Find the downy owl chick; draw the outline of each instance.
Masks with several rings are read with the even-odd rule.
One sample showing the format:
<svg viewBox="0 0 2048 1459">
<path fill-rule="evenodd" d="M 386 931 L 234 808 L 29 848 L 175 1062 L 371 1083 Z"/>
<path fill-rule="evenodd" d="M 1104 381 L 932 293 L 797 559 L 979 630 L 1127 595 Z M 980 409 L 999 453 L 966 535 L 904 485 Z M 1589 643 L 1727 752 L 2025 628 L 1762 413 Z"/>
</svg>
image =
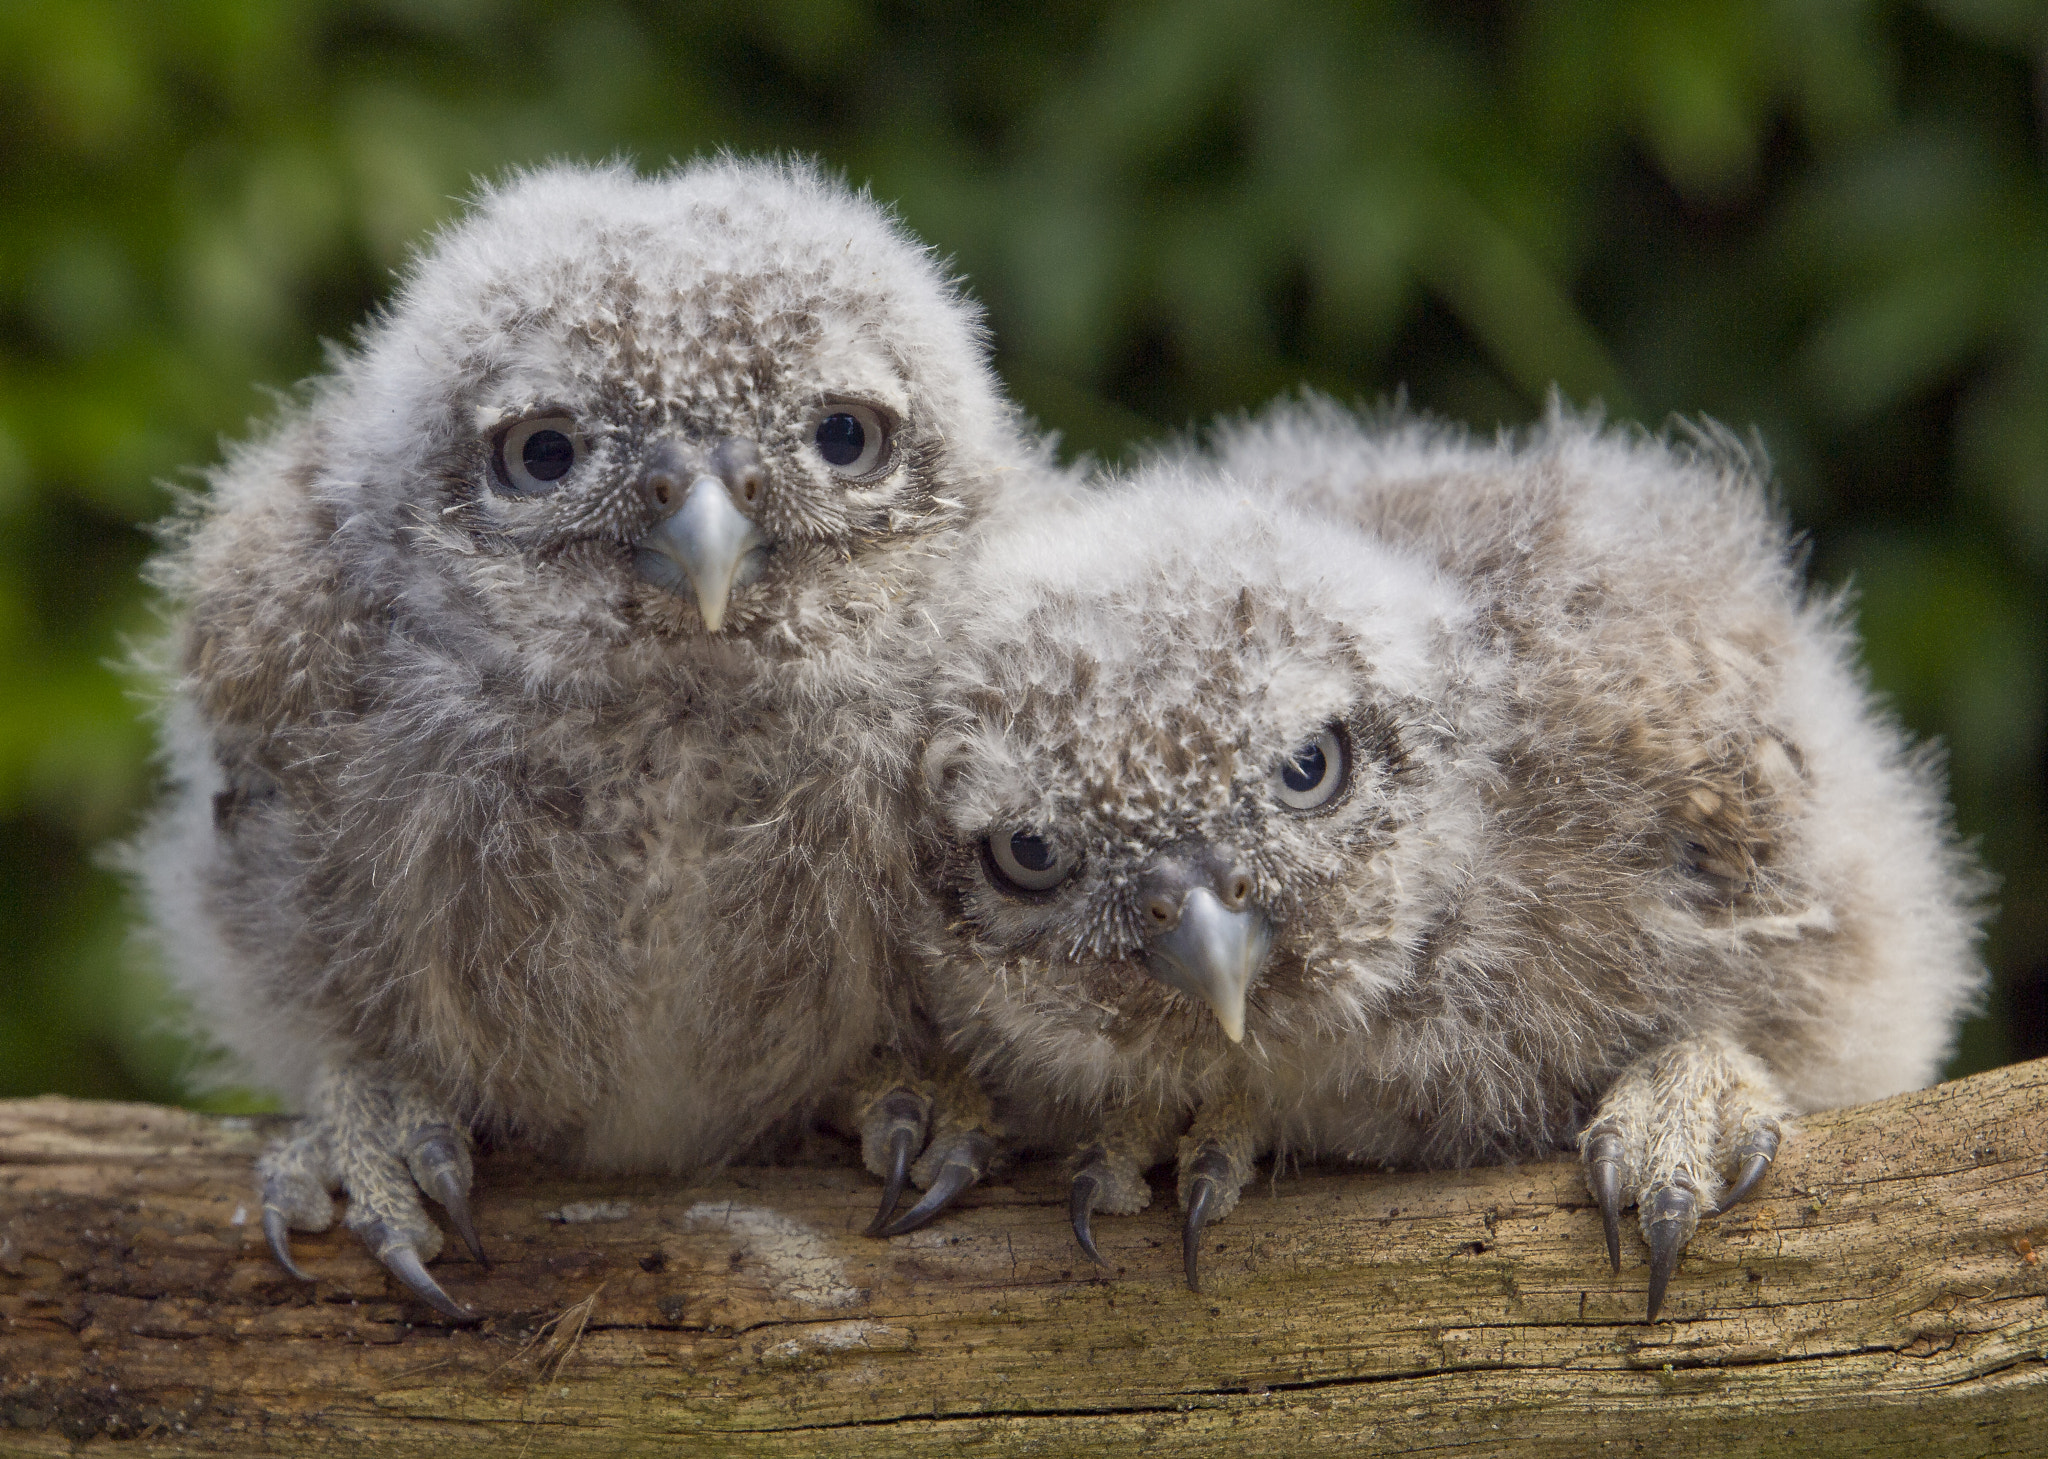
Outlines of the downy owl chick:
<svg viewBox="0 0 2048 1459">
<path fill-rule="evenodd" d="M 866 883 L 882 831 L 849 809 L 837 824 L 812 818 L 734 855 L 735 830 L 777 821 L 785 783 L 822 754 L 844 769 L 854 807 L 863 775 L 897 775 L 880 728 L 910 709 L 877 674 L 877 648 L 907 620 L 931 565 L 1038 456 L 993 385 L 975 309 L 884 210 L 807 167 L 720 159 L 645 178 L 623 167 L 550 166 L 491 189 L 415 263 L 394 302 L 265 435 L 230 454 L 157 568 L 175 613 L 162 664 L 171 801 L 134 854 L 159 938 L 212 1036 L 309 1116 L 261 1165 L 266 1232 L 289 1269 L 288 1228 L 324 1229 L 336 1187 L 349 1194 L 348 1224 L 413 1291 L 447 1314 L 464 1315 L 422 1268 L 442 1244 L 417 1192 L 439 1199 L 471 1248 L 469 1131 L 525 1142 L 591 1168 L 679 1170 L 728 1157 L 820 1090 L 889 1026 Z"/>
<path fill-rule="evenodd" d="M 1073 1154 L 1073 1224 L 1092 1256 L 1091 1212 L 1141 1209 L 1148 1166 L 1177 1156 L 1189 1283 L 1204 1223 L 1229 1213 L 1254 1161 L 1270 1150 L 1412 1167 L 1540 1155 L 1578 1141 L 1619 1270 L 1619 1211 L 1633 1200 L 1652 1254 L 1651 1313 L 1699 1219 L 1745 1194 L 1770 1162 L 1785 1114 L 1876 1097 L 1932 1080 L 1978 986 L 1976 880 L 1950 834 L 1936 772 L 1869 703 L 1840 606 L 1803 595 L 1793 549 L 1748 458 L 1722 441 L 1674 446 L 1554 418 L 1521 443 L 1481 446 L 1419 424 L 1369 427 L 1338 410 L 1309 405 L 1224 434 L 1214 461 L 1166 461 L 1077 513 L 996 538 L 958 566 L 969 594 L 935 682 L 927 763 L 929 902 L 919 996 L 995 1100 L 991 1130 Z"/>
</svg>

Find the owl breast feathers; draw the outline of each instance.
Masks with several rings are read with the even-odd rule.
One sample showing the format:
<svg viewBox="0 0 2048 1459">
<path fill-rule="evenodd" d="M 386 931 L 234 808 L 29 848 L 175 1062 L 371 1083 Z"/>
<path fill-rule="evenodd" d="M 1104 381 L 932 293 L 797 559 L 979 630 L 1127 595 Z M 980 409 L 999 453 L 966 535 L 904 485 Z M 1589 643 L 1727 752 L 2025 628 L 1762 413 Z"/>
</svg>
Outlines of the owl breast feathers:
<svg viewBox="0 0 2048 1459">
<path fill-rule="evenodd" d="M 1485 446 L 1413 421 L 1372 424 L 1312 401 L 1221 432 L 1212 454 L 1158 462 L 1069 515 L 998 535 L 957 566 L 951 636 L 932 689 L 920 999 L 994 1099 L 993 1123 L 1023 1145 L 1073 1150 L 1078 1231 L 1089 1246 L 1085 1208 L 1136 1209 L 1146 1198 L 1133 1173 L 1179 1153 L 1192 1282 L 1196 1228 L 1228 1210 L 1253 1158 L 1277 1150 L 1388 1164 L 1452 1164 L 1543 1152 L 1613 1126 L 1612 1176 L 1652 1222 L 1674 1180 L 1690 1192 L 1689 1220 L 1770 1158 L 1781 1114 L 1872 1098 L 1930 1081 L 1979 985 L 1977 881 L 1949 831 L 1935 768 L 1869 703 L 1842 608 L 1802 593 L 1794 551 L 1748 457 L 1721 439 L 1656 443 L 1556 416 L 1522 442 Z M 1659 1165 L 1651 1137 L 1678 1100 L 1710 1106 L 1705 1143 Z"/>
<path fill-rule="evenodd" d="M 162 666 L 172 800 L 135 855 L 165 949 L 216 1042 L 311 1113 L 298 1143 L 266 1165 L 266 1220 L 282 1257 L 284 1227 L 324 1225 L 332 1186 L 351 1193 L 350 1220 L 427 1299 L 459 1312 L 415 1267 L 441 1244 L 411 1188 L 457 1202 L 468 1183 L 466 1129 L 532 1141 L 594 1166 L 678 1169 L 729 1156 L 812 1098 L 889 1027 L 875 923 L 898 834 L 860 814 L 784 817 L 792 785 L 833 765 L 853 803 L 900 780 L 910 688 L 881 674 L 935 563 L 1003 496 L 1050 472 L 994 385 L 975 311 L 917 243 L 875 205 L 805 167 L 717 160 L 646 179 L 624 168 L 545 168 L 488 191 L 420 257 L 391 306 L 278 423 L 219 470 L 157 569 L 175 614 Z"/>
</svg>

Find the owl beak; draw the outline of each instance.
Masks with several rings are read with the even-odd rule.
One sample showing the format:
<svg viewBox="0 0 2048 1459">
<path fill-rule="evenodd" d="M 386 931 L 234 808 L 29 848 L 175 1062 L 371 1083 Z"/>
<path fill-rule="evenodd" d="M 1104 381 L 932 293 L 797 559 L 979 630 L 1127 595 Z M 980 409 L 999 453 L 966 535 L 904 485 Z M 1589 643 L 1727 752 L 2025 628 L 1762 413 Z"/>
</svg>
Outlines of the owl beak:
<svg viewBox="0 0 2048 1459">
<path fill-rule="evenodd" d="M 1243 1040 L 1248 991 L 1271 948 L 1272 924 L 1255 906 L 1231 911 L 1209 888 L 1197 886 L 1188 891 L 1174 926 L 1151 937 L 1147 960 L 1149 972 L 1164 983 L 1208 1003 L 1226 1035 L 1234 1044 Z"/>
<path fill-rule="evenodd" d="M 692 481 L 680 508 L 650 529 L 636 544 L 636 567 L 643 577 L 673 591 L 693 590 L 706 631 L 720 631 L 733 588 L 751 582 L 761 571 L 767 540 L 753 521 L 735 508 L 731 495 L 719 477 L 705 474 Z"/>
</svg>

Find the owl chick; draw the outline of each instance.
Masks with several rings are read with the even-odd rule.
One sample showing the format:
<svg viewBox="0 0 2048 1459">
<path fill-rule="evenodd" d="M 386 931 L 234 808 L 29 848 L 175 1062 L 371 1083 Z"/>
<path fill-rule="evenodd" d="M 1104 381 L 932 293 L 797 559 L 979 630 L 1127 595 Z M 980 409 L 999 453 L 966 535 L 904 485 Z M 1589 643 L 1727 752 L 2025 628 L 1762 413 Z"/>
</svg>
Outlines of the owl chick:
<svg viewBox="0 0 2048 1459">
<path fill-rule="evenodd" d="M 1555 417 L 1522 442 L 1483 446 L 1417 423 L 1375 426 L 1312 404 L 1224 433 L 1213 461 L 1166 461 L 1077 512 L 993 539 L 959 565 L 965 608 L 935 679 L 924 779 L 929 825 L 920 998 L 996 1101 L 991 1125 L 1025 1145 L 1071 1151 L 1073 1228 L 1093 1257 L 1092 1213 L 1144 1207 L 1146 1168 L 1176 1158 L 1189 1285 L 1204 1223 L 1228 1215 L 1255 1160 L 1272 1151 L 1385 1165 L 1444 1166 L 1540 1155 L 1577 1142 L 1620 1271 L 1619 1214 L 1633 1201 L 1651 1253 L 1651 1316 L 1699 1219 L 1746 1195 L 1770 1164 L 1788 1114 L 1877 1097 L 1933 1080 L 1980 981 L 1976 876 L 1951 836 L 1936 771 L 1870 703 L 1840 604 L 1809 599 L 1754 462 L 1722 439 L 1672 445 Z"/>
<path fill-rule="evenodd" d="M 287 1229 L 325 1229 L 335 1188 L 349 1195 L 347 1223 L 417 1295 L 450 1316 L 468 1316 L 424 1270 L 442 1243 L 418 1196 L 432 1195 L 481 1261 L 468 1201 L 471 1132 L 524 1143 L 590 1168 L 676 1171 L 729 1157 L 811 1098 L 888 1030 L 870 867 L 889 858 L 859 796 L 901 774 L 884 729 L 911 709 L 879 672 L 879 646 L 909 618 L 930 569 L 997 495 L 1040 463 L 993 384 L 975 311 L 927 253 L 877 206 L 807 167 L 722 159 L 645 178 L 624 167 L 547 167 L 490 190 L 415 263 L 392 305 L 264 437 L 230 454 L 157 568 L 175 620 L 163 658 L 170 801 L 133 856 L 161 943 L 211 1035 L 308 1116 L 260 1165 L 265 1229 L 277 1259 L 296 1274 Z M 783 790 L 817 756 L 844 777 L 843 812 L 783 816 Z"/>
</svg>

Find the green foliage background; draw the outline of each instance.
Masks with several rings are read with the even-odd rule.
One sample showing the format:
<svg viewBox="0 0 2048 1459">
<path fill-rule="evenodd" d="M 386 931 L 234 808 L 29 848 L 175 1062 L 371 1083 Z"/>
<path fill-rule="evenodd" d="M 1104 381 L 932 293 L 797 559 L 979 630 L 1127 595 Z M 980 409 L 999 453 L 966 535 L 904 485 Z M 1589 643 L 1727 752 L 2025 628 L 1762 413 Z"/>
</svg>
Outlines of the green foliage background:
<svg viewBox="0 0 2048 1459">
<path fill-rule="evenodd" d="M 1822 580 L 1859 586 L 1871 673 L 1914 729 L 1950 744 L 1959 817 L 2004 879 L 1992 1010 L 1967 1031 L 1959 1070 L 2048 1051 L 2048 207 L 2043 148 L 2048 12 L 2037 0 L 1416 0 L 1394 3 L 1167 0 L 981 8 L 929 0 L 768 0 L 667 7 L 630 0 L 17 0 L 0 18 L 0 762 L 0 1091 L 178 1097 L 179 1044 L 161 1029 L 162 993 L 125 950 L 122 892 L 94 851 L 129 827 L 152 790 L 148 736 L 110 663 L 150 619 L 136 576 L 167 492 L 319 360 L 387 291 L 392 271 L 480 175 L 555 156 L 682 159 L 716 147 L 814 152 L 887 200 L 963 269 L 990 310 L 1005 378 L 1040 421 L 1101 456 L 1300 385 L 1371 400 L 1404 386 L 1414 404 L 1488 428 L 1531 418 L 1550 385 L 1647 424 L 1698 412 L 1762 433 Z"/>
</svg>

